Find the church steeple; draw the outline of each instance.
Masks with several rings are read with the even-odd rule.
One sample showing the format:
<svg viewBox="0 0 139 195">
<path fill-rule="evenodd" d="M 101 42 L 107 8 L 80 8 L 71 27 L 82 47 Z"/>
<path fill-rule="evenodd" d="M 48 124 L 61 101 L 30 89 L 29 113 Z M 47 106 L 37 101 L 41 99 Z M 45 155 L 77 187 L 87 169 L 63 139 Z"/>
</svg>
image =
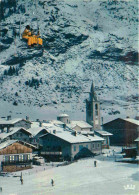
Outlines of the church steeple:
<svg viewBox="0 0 139 195">
<path fill-rule="evenodd" d="M 96 94 L 94 90 L 94 85 L 92 80 L 92 83 L 90 91 L 90 101 L 94 101 L 93 100 L 97 101 L 97 97 Z"/>
<path fill-rule="evenodd" d="M 100 103 L 97 99 L 96 93 L 95 93 L 93 81 L 92 83 L 89 95 L 89 100 L 86 100 L 86 121 L 91 125 L 92 125 L 94 130 L 99 129 L 100 129 Z"/>
</svg>

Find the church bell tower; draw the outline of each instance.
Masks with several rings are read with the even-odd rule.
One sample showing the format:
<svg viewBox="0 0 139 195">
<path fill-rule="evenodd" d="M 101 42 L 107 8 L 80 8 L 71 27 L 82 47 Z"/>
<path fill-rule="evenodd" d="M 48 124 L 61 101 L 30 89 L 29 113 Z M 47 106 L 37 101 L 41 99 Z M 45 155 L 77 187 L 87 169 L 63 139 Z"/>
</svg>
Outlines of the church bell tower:
<svg viewBox="0 0 139 195">
<path fill-rule="evenodd" d="M 91 89 L 89 95 L 89 99 L 86 100 L 86 122 L 93 126 L 93 130 L 100 130 L 101 126 L 100 119 L 100 103 L 97 99 L 96 92 L 95 94 L 94 87 L 93 83 L 92 81 Z"/>
</svg>

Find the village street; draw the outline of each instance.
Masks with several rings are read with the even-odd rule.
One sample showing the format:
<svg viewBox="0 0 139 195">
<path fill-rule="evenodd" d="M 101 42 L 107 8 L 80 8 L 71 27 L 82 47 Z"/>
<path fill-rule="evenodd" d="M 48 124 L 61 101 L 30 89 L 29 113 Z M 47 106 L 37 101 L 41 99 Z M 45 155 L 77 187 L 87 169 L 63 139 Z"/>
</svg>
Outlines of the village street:
<svg viewBox="0 0 139 195">
<path fill-rule="evenodd" d="M 22 186 L 19 177 L 0 177 L 0 186 L 4 189 L 0 194 L 5 195 L 46 195 L 91 195 L 103 195 L 101 194 L 110 195 L 139 195 L 139 187 L 138 183 L 139 173 L 138 165 L 134 164 L 115 162 L 114 161 L 101 156 L 97 156 L 96 158 L 82 159 L 77 162 L 70 164 L 66 166 L 53 167 L 53 168 L 49 166 L 44 168 L 45 167 L 40 167 L 30 170 L 22 171 L 24 181 Z M 51 179 L 55 180 L 54 181 L 54 187 L 51 186 Z M 94 160 L 97 160 L 97 167 L 94 167 Z M 17 175 L 21 173 L 18 171 Z"/>
</svg>

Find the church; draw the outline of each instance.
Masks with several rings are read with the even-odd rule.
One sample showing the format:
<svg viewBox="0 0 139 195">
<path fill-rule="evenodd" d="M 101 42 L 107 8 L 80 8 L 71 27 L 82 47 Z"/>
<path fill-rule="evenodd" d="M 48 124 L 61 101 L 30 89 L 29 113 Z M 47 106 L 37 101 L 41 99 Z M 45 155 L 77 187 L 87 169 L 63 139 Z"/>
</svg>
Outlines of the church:
<svg viewBox="0 0 139 195">
<path fill-rule="evenodd" d="M 103 131 L 101 127 L 101 123 L 100 108 L 100 103 L 95 92 L 93 83 L 92 81 L 91 89 L 89 93 L 89 99 L 86 99 L 86 122 L 92 126 L 95 133 L 97 135 L 103 138 L 104 139 L 102 147 L 105 148 L 109 148 L 110 144 L 110 140 L 109 136 L 110 136 L 114 135 L 106 131 Z"/>
</svg>

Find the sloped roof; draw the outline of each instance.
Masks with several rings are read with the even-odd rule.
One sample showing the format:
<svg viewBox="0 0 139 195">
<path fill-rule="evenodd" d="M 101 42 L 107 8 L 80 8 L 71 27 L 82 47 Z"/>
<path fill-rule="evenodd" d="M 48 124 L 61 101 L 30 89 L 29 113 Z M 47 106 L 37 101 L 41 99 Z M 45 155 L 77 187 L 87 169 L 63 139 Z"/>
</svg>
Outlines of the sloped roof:
<svg viewBox="0 0 139 195">
<path fill-rule="evenodd" d="M 138 142 L 139 142 L 139 137 L 133 141 Z"/>
<path fill-rule="evenodd" d="M 62 114 L 58 115 L 58 117 L 69 117 L 69 115 L 65 114 Z"/>
<path fill-rule="evenodd" d="M 50 123 L 58 125 L 63 125 L 64 123 L 62 121 L 58 120 L 51 120 Z"/>
<path fill-rule="evenodd" d="M 0 144 L 0 150 L 7 147 L 12 144 L 18 141 L 16 140 L 7 140 L 7 141 Z"/>
<path fill-rule="evenodd" d="M 132 123 L 138 126 L 139 126 L 139 121 L 135 119 L 128 118 L 124 119 L 122 118 L 119 118 L 115 119 L 104 124 L 101 126 L 105 126 L 105 125 L 113 122 L 119 120 L 128 121 L 126 122 Z"/>
<path fill-rule="evenodd" d="M 88 135 L 88 138 L 92 141 L 104 141 L 104 139 L 98 136 L 94 135 L 95 136 Z"/>
<path fill-rule="evenodd" d="M 17 140 L 8 140 L 0 144 L 0 150 L 9 146 L 9 145 L 13 145 L 12 144 L 17 142 L 22 144 L 27 145 L 31 147 L 36 148 L 35 146 L 26 142 L 21 141 Z"/>
<path fill-rule="evenodd" d="M 53 135 L 57 137 L 70 143 L 84 143 L 84 142 L 86 143 L 94 141 L 103 141 L 104 139 L 97 136 L 85 136 L 81 134 L 76 133 L 76 137 L 73 133 L 73 131 L 64 130 L 63 128 L 56 126 L 52 126 L 54 127 L 51 127 L 47 129 L 48 133 L 47 135 L 41 136 L 43 137 L 48 135 L 49 134 Z M 53 130 L 55 130 L 55 134 L 54 132 Z"/>
<path fill-rule="evenodd" d="M 41 132 L 42 130 L 46 130 L 46 128 L 44 127 L 32 127 L 34 128 L 29 128 L 28 131 L 29 132 L 34 136 L 35 136 Z"/>
<path fill-rule="evenodd" d="M 0 124 L 6 124 L 4 125 L 9 124 L 14 124 L 18 122 L 23 120 L 24 121 L 31 123 L 31 122 L 21 118 L 13 118 L 15 119 L 7 120 L 1 120 L 0 118 Z"/>
<path fill-rule="evenodd" d="M 110 136 L 114 135 L 106 131 L 100 130 L 98 131 L 94 131 L 103 136 Z"/>
<path fill-rule="evenodd" d="M 139 120 L 128 118 L 124 119 L 124 120 L 137 125 L 139 126 Z"/>
<path fill-rule="evenodd" d="M 71 123 L 66 125 L 70 127 L 71 128 L 75 128 L 73 127 L 79 126 L 81 128 L 92 128 L 92 126 L 86 122 L 84 121 L 71 121 L 69 122 Z"/>
<path fill-rule="evenodd" d="M 0 139 L 3 139 L 11 135 L 12 135 L 20 130 L 22 130 L 26 132 L 26 133 L 31 135 L 31 133 L 29 131 L 22 127 L 13 127 L 15 128 L 10 128 L 11 131 L 8 133 L 5 132 L 0 134 Z"/>
</svg>

